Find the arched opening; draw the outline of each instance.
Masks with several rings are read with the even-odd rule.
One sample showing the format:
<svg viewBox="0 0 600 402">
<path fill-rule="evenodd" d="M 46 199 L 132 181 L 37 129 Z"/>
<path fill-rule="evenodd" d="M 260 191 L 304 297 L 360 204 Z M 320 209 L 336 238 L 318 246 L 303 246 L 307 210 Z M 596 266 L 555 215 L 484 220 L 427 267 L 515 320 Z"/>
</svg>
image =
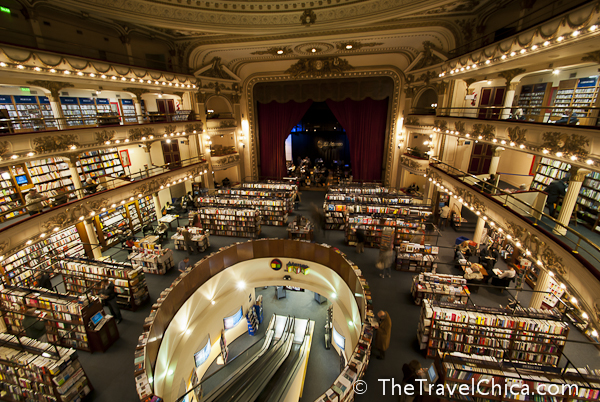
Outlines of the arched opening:
<svg viewBox="0 0 600 402">
<path fill-rule="evenodd" d="M 221 96 L 213 96 L 208 99 L 206 103 L 206 110 L 207 118 L 229 118 L 233 117 L 232 109 L 227 99 Z"/>
<path fill-rule="evenodd" d="M 435 108 L 437 107 L 438 97 L 436 91 L 430 88 L 424 91 L 419 97 L 415 105 L 414 109 L 414 113 L 423 114 L 435 114 Z"/>
</svg>

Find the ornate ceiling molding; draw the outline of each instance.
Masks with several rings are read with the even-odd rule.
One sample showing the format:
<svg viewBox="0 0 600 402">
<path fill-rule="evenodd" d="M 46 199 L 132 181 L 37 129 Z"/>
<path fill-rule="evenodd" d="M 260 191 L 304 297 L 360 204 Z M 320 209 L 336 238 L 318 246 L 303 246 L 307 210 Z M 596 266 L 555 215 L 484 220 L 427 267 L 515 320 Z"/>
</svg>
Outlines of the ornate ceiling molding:
<svg viewBox="0 0 600 402">
<path fill-rule="evenodd" d="M 347 60 L 336 57 L 332 57 L 328 58 L 313 58 L 301 59 L 284 72 L 294 78 L 305 77 L 319 77 L 336 74 L 343 74 L 347 71 L 355 69 L 349 64 Z"/>
<path fill-rule="evenodd" d="M 52 134 L 42 137 L 37 137 L 32 139 L 33 148 L 37 154 L 41 154 L 45 153 L 61 151 L 65 150 L 76 149 L 72 147 L 79 147 L 79 143 L 78 136 L 74 134 L 60 134 L 58 135 Z"/>
</svg>

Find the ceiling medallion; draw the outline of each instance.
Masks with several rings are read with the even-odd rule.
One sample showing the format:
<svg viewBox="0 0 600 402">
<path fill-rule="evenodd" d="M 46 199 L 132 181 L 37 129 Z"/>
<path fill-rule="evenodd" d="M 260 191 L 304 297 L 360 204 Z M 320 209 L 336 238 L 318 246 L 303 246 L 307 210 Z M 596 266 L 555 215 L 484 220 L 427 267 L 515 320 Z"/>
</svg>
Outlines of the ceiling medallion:
<svg viewBox="0 0 600 402">
<path fill-rule="evenodd" d="M 305 43 L 297 46 L 293 49 L 295 53 L 302 55 L 313 55 L 326 53 L 334 49 L 334 47 L 332 44 L 321 42 L 313 42 L 309 43 Z"/>
<path fill-rule="evenodd" d="M 311 58 L 301 59 L 284 72 L 295 78 L 305 76 L 313 76 L 318 77 L 333 74 L 341 74 L 345 71 L 354 69 L 354 67 L 349 64 L 347 60 L 336 57 L 330 57 L 326 58 Z"/>
</svg>

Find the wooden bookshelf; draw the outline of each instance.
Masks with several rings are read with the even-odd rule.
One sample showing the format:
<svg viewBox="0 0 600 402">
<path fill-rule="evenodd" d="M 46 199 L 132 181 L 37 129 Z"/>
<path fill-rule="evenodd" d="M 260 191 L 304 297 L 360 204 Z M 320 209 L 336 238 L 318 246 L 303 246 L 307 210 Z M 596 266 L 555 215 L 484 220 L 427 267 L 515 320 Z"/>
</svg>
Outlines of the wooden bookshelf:
<svg viewBox="0 0 600 402">
<path fill-rule="evenodd" d="M 6 257 L 0 264 L 0 271 L 6 284 L 26 286 L 32 285 L 35 279 L 34 274 L 36 271 L 44 269 L 53 269 L 56 260 L 61 256 L 78 257 L 85 255 L 92 250 L 85 246 L 81 242 L 87 243 L 87 237 L 83 238 L 79 233 L 85 233 L 83 224 L 77 224 L 77 225 L 67 228 L 52 235 L 45 239 L 26 247 L 14 254 Z"/>
<path fill-rule="evenodd" d="M 84 152 L 78 155 L 79 160 L 76 162 L 77 170 L 80 176 L 80 180 L 84 183 L 87 178 L 95 178 L 108 175 L 115 177 L 124 172 L 117 148 L 110 148 Z"/>
<path fill-rule="evenodd" d="M 100 282 L 104 279 L 114 280 L 115 288 L 117 295 L 117 302 L 120 308 L 135 311 L 147 301 L 149 300 L 149 293 L 144 272 L 141 267 L 134 269 L 131 264 L 78 259 L 60 261 L 61 272 L 67 292 L 75 294 L 98 294 L 101 290 L 101 286 Z"/>
<path fill-rule="evenodd" d="M 437 260 L 439 252 L 439 247 L 427 244 L 423 245 L 415 243 L 410 243 L 405 241 L 401 242 L 397 250 L 396 259 L 396 270 L 408 272 L 435 272 L 437 268 Z"/>
<path fill-rule="evenodd" d="M 200 206 L 212 206 L 235 207 L 240 207 L 250 209 L 258 209 L 261 213 L 262 224 L 273 226 L 287 226 L 288 212 L 289 208 L 287 200 L 274 197 L 261 197 L 241 196 L 222 194 L 215 196 L 198 197 L 198 202 Z"/>
<path fill-rule="evenodd" d="M 269 188 L 243 188 L 241 189 L 221 189 L 217 190 L 217 195 L 229 195 L 244 196 L 249 198 L 261 200 L 264 199 L 271 199 L 275 198 L 285 200 L 286 207 L 287 212 L 293 212 L 294 208 L 294 203 L 296 195 L 296 191 L 292 190 Z"/>
<path fill-rule="evenodd" d="M 47 343 L 41 342 L 34 339 L 6 334 L 0 334 L 0 398 L 9 401 L 33 401 L 48 402 L 63 401 L 67 402 L 82 400 L 94 389 L 79 361 L 76 351 L 70 348 L 54 347 Z"/>
<path fill-rule="evenodd" d="M 157 220 L 156 213 L 152 196 L 146 196 L 139 199 L 138 202 L 139 211 L 143 226 L 154 222 Z"/>
<path fill-rule="evenodd" d="M 551 116 L 552 120 L 557 120 L 562 116 L 563 112 L 572 110 L 576 114 L 580 124 L 585 125 L 595 125 L 595 119 L 598 115 L 598 111 L 590 108 L 598 106 L 599 102 L 598 96 L 599 88 L 598 77 L 582 77 L 584 78 L 566 80 L 560 82 L 553 104 L 558 109 L 553 109 Z"/>
<path fill-rule="evenodd" d="M 71 173 L 69 168 L 67 162 L 59 158 L 47 158 L 39 160 L 27 162 L 25 163 L 33 184 L 42 195 L 49 197 L 57 194 L 57 190 L 73 191 L 75 188 L 71 178 Z M 76 197 L 73 192 L 72 197 Z"/>
<path fill-rule="evenodd" d="M 424 299 L 461 304 L 466 304 L 470 293 L 467 286 L 467 281 L 461 276 L 431 273 L 426 272 L 418 275 L 414 276 L 411 288 L 411 293 L 414 299 L 416 305 L 420 305 Z"/>
<path fill-rule="evenodd" d="M 518 99 L 518 106 L 523 109 L 526 119 L 541 122 L 544 120 L 544 115 L 542 112 L 544 105 L 547 105 L 550 92 L 546 90 L 551 87 L 551 83 L 538 83 L 540 84 L 523 85 Z"/>
<path fill-rule="evenodd" d="M 210 231 L 211 235 L 228 236 L 237 237 L 256 238 L 260 235 L 261 227 L 261 211 L 254 209 L 239 208 L 219 207 L 204 207 L 199 210 L 200 220 L 203 229 Z"/>
<path fill-rule="evenodd" d="M 0 210 L 2 214 L 0 217 L 0 221 L 4 221 L 11 218 L 25 214 L 28 211 L 24 208 L 25 202 L 18 188 L 15 184 L 14 178 L 12 176 L 9 168 L 5 167 L 0 168 Z"/>
<path fill-rule="evenodd" d="M 512 362 L 507 363 L 473 354 L 461 355 L 452 353 L 436 356 L 436 365 L 440 374 L 440 383 L 444 388 L 443 400 L 520 401 L 526 400 L 535 401 L 558 401 L 562 402 L 579 401 L 596 401 L 600 396 L 600 370 L 585 368 L 555 368 L 533 364 Z M 462 387 L 467 392 L 450 394 L 447 389 Z M 577 386 L 563 388 L 560 384 Z"/>
<path fill-rule="evenodd" d="M 131 223 L 128 216 L 127 209 L 128 204 L 123 205 L 119 205 L 115 208 L 99 214 L 94 219 L 95 226 L 98 239 L 103 248 L 102 247 L 102 252 L 113 246 L 117 245 L 118 241 L 118 231 L 122 230 L 125 236 L 131 233 Z"/>
<path fill-rule="evenodd" d="M 465 305 L 460 305 L 424 300 L 422 306 L 419 339 L 421 345 L 426 344 L 427 357 L 434 358 L 438 352 L 453 352 L 472 353 L 510 361 L 531 362 L 549 366 L 558 366 L 569 332 L 569 326 L 560 320 L 560 314 L 557 310 L 523 309 L 514 311 L 507 309 Z M 427 326 L 429 330 L 426 337 L 424 330 Z"/>
<path fill-rule="evenodd" d="M 91 351 L 89 344 L 86 330 L 90 319 L 93 315 L 102 309 L 101 303 L 95 297 L 75 296 L 34 288 L 8 287 L 0 291 L 1 310 L 8 333 L 17 334 L 23 332 L 22 322 L 26 314 L 26 310 L 31 307 L 35 308 L 43 314 L 42 318 L 46 324 L 46 330 L 49 343 L 83 350 Z"/>
</svg>

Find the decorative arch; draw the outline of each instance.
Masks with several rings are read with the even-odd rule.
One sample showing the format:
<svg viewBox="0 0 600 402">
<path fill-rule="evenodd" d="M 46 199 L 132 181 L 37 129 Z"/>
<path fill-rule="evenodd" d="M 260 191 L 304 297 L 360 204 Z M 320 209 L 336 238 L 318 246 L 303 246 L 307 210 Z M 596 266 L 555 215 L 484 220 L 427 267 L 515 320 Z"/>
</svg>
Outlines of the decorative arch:
<svg viewBox="0 0 600 402">
<path fill-rule="evenodd" d="M 438 94 L 436 89 L 432 86 L 425 86 L 419 90 L 415 97 L 416 101 L 413 104 L 413 108 L 421 110 L 431 109 L 431 104 L 437 104 L 438 100 Z"/>
<path fill-rule="evenodd" d="M 384 67 L 380 70 L 362 71 L 355 71 L 350 73 L 326 75 L 314 80 L 351 78 L 374 77 L 390 77 L 394 82 L 390 97 L 388 126 L 386 130 L 386 141 L 384 149 L 385 171 L 382 179 L 385 185 L 391 185 L 394 149 L 393 144 L 396 133 L 401 95 L 401 89 L 405 81 L 403 73 L 394 67 Z M 258 180 L 259 176 L 258 166 L 259 160 L 259 137 L 258 139 L 256 104 L 254 97 L 254 88 L 256 84 L 263 82 L 286 81 L 294 82 L 289 76 L 281 74 L 277 75 L 256 74 L 249 77 L 244 81 L 242 93 L 246 100 L 245 104 L 249 126 L 249 140 L 250 146 L 248 151 L 249 155 L 251 176 L 253 180 Z"/>
<path fill-rule="evenodd" d="M 206 109 L 210 109 L 214 110 L 215 114 L 224 113 L 233 114 L 233 106 L 228 98 L 224 96 L 217 94 L 211 94 L 206 97 L 205 104 Z"/>
</svg>

